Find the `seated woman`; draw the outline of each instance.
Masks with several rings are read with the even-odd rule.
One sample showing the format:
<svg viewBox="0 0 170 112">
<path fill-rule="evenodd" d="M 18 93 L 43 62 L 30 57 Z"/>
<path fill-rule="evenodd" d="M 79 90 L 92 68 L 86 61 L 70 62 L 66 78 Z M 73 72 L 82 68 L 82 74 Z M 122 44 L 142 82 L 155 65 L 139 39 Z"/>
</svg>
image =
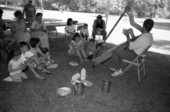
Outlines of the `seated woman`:
<svg viewBox="0 0 170 112">
<path fill-rule="evenodd" d="M 7 58 L 7 52 L 8 54 L 11 50 L 12 45 L 15 43 L 15 39 L 11 37 L 13 36 L 11 35 L 10 32 L 7 31 L 7 27 L 5 23 L 2 18 L 3 12 L 2 8 L 1 10 L 0 8 L 0 51 L 1 55 L 3 58 Z"/>
<path fill-rule="evenodd" d="M 16 19 L 17 20 L 13 22 L 11 27 L 11 31 L 14 35 L 14 37 L 18 43 L 23 41 L 28 42 L 29 42 L 29 41 L 31 37 L 29 33 L 26 28 L 25 19 L 24 21 L 23 15 L 21 11 L 18 10 L 14 12 L 14 15 Z"/>
<path fill-rule="evenodd" d="M 84 44 L 79 33 L 75 33 L 75 34 L 72 40 L 69 45 L 70 49 L 68 50 L 68 54 L 71 55 L 78 55 L 78 56 L 80 59 L 80 61 L 86 61 L 87 57 L 85 52 L 84 49 Z"/>
<path fill-rule="evenodd" d="M 36 16 L 35 22 L 34 20 L 33 22 L 30 29 L 31 29 L 31 36 L 34 37 L 39 38 L 41 43 L 40 47 L 43 48 L 47 48 L 49 51 L 49 45 L 48 34 L 46 33 L 47 31 L 46 32 L 46 27 L 43 21 L 42 22 L 42 18 L 43 14 L 41 13 L 37 13 Z"/>
<path fill-rule="evenodd" d="M 73 37 L 76 32 L 76 28 L 74 24 L 73 25 L 73 21 L 72 18 L 68 18 L 66 28 L 65 26 L 65 31 L 67 35 Z"/>
</svg>

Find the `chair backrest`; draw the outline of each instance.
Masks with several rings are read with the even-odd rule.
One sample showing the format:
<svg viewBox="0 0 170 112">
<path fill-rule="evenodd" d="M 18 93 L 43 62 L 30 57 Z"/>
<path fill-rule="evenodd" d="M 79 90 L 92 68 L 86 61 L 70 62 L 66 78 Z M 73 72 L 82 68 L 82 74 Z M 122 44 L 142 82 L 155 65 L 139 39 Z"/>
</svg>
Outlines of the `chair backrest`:
<svg viewBox="0 0 170 112">
<path fill-rule="evenodd" d="M 140 56 L 145 57 L 147 53 L 148 49 L 153 45 L 148 46 L 145 50 L 144 50 Z"/>
<path fill-rule="evenodd" d="M 77 27 L 77 32 L 81 33 L 79 31 L 85 26 L 83 25 L 81 25 Z"/>
</svg>

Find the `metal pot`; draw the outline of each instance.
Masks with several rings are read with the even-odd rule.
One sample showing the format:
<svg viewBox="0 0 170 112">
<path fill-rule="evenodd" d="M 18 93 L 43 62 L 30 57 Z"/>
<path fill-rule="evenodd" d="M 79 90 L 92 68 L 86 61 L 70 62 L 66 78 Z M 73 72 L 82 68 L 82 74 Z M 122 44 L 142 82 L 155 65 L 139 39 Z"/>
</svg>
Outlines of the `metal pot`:
<svg viewBox="0 0 170 112">
<path fill-rule="evenodd" d="M 111 91 L 111 81 L 105 80 L 103 81 L 102 82 L 102 91 L 108 93 Z"/>
<path fill-rule="evenodd" d="M 83 95 L 85 87 L 85 85 L 83 83 L 79 82 L 78 81 L 75 85 L 74 91 L 74 95 Z"/>
</svg>

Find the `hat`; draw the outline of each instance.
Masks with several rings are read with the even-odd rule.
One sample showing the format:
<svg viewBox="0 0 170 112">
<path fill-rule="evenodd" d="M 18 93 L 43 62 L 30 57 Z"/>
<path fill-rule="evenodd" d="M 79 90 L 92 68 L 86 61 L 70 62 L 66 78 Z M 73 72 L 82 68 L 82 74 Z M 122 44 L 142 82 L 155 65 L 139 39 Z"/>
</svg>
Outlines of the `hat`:
<svg viewBox="0 0 170 112">
<path fill-rule="evenodd" d="M 102 17 L 103 16 L 99 15 L 95 18 L 100 19 L 102 19 Z"/>
</svg>

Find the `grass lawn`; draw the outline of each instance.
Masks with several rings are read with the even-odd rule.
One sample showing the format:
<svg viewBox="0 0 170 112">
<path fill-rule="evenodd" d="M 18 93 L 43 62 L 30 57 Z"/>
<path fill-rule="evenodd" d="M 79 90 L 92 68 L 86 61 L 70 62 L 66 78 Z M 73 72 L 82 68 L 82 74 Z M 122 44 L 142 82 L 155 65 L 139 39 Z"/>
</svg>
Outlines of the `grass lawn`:
<svg viewBox="0 0 170 112">
<path fill-rule="evenodd" d="M 68 63 L 72 60 L 79 62 L 77 58 L 73 57 L 68 57 L 67 52 L 68 48 L 66 46 L 65 38 L 60 35 L 59 38 L 50 38 L 51 49 L 52 57 L 59 66 L 59 68 L 51 70 L 53 74 L 49 75 L 39 73 L 46 77 L 46 80 L 40 80 L 34 79 L 33 75 L 28 71 L 26 72 L 29 77 L 28 79 L 21 83 L 2 82 L 2 79 L 8 76 L 7 71 L 6 64 L 7 66 L 7 60 L 0 60 L 0 97 L 0 112 L 170 112 L 170 89 L 169 91 L 170 84 L 170 71 L 169 66 L 170 56 L 166 55 L 149 52 L 149 55 L 147 57 L 146 68 L 146 77 L 142 77 L 142 81 L 139 85 L 137 78 L 137 72 L 135 67 L 132 68 L 122 76 L 117 78 L 110 77 L 111 72 L 109 69 L 114 62 L 110 61 L 106 63 L 102 66 L 98 68 L 93 72 L 91 72 L 91 65 L 89 61 L 89 63 L 79 64 L 79 66 L 75 67 L 70 66 Z M 58 88 L 65 86 L 69 87 L 73 89 L 74 88 L 70 83 L 72 75 L 81 71 L 82 67 L 86 68 L 87 72 L 87 79 L 93 83 L 93 86 L 85 88 L 84 97 L 75 96 L 73 92 L 67 96 L 63 97 L 58 95 L 56 92 Z M 101 90 L 102 80 L 110 80 L 112 83 L 111 93 L 103 93 Z"/>
<path fill-rule="evenodd" d="M 122 76 L 115 78 L 111 77 L 111 71 L 108 69 L 115 63 L 110 60 L 102 66 L 98 68 L 93 72 L 91 72 L 91 62 L 82 64 L 79 63 L 79 66 L 73 67 L 68 64 L 71 61 L 75 61 L 79 62 L 77 58 L 73 57 L 68 57 L 67 52 L 68 48 L 66 46 L 65 38 L 62 34 L 57 36 L 57 38 L 50 38 L 50 42 L 51 50 L 52 57 L 59 66 L 57 69 L 52 69 L 52 75 L 47 75 L 40 72 L 40 74 L 47 78 L 44 80 L 39 80 L 35 79 L 30 71 L 26 72 L 29 77 L 28 79 L 21 83 L 16 83 L 2 82 L 2 79 L 8 76 L 6 65 L 9 60 L 4 60 L 0 57 L 0 112 L 170 112 L 170 68 L 170 59 L 169 55 L 155 53 L 155 51 L 160 52 L 159 49 L 164 49 L 164 53 L 170 54 L 170 41 L 169 36 L 170 30 L 170 21 L 168 20 L 155 19 L 156 24 L 152 32 L 155 40 L 153 45 L 147 57 L 146 68 L 146 77 L 142 77 L 142 81 L 139 85 L 137 77 L 137 72 L 135 67 L 132 68 Z M 58 88 L 65 86 L 69 87 L 73 89 L 74 88 L 70 83 L 72 75 L 80 71 L 84 67 L 87 71 L 87 79 L 93 83 L 93 86 L 85 88 L 84 97 L 75 96 L 73 92 L 67 96 L 63 97 L 59 96 L 56 92 Z M 72 17 L 74 20 L 78 20 L 80 22 L 85 22 L 89 24 L 89 31 L 91 31 L 93 21 L 97 14 L 74 13 L 66 12 L 62 14 L 60 12 L 52 11 L 43 11 L 44 17 L 48 17 L 60 19 L 66 21 L 68 17 Z M 108 40 L 109 44 L 109 48 L 115 44 L 119 44 L 125 40 L 125 37 L 122 36 L 122 29 L 130 27 L 127 17 L 124 17 L 120 22 Z M 111 93 L 103 93 L 101 90 L 103 80 L 109 80 L 112 82 L 112 86 Z M 109 31 L 117 20 L 119 16 L 109 16 L 108 27 L 107 31 Z M 13 11 L 6 10 L 3 18 L 13 18 Z M 144 19 L 135 18 L 141 25 Z M 58 31 L 61 31 L 65 28 L 57 28 Z M 135 31 L 135 34 L 139 33 Z"/>
</svg>

